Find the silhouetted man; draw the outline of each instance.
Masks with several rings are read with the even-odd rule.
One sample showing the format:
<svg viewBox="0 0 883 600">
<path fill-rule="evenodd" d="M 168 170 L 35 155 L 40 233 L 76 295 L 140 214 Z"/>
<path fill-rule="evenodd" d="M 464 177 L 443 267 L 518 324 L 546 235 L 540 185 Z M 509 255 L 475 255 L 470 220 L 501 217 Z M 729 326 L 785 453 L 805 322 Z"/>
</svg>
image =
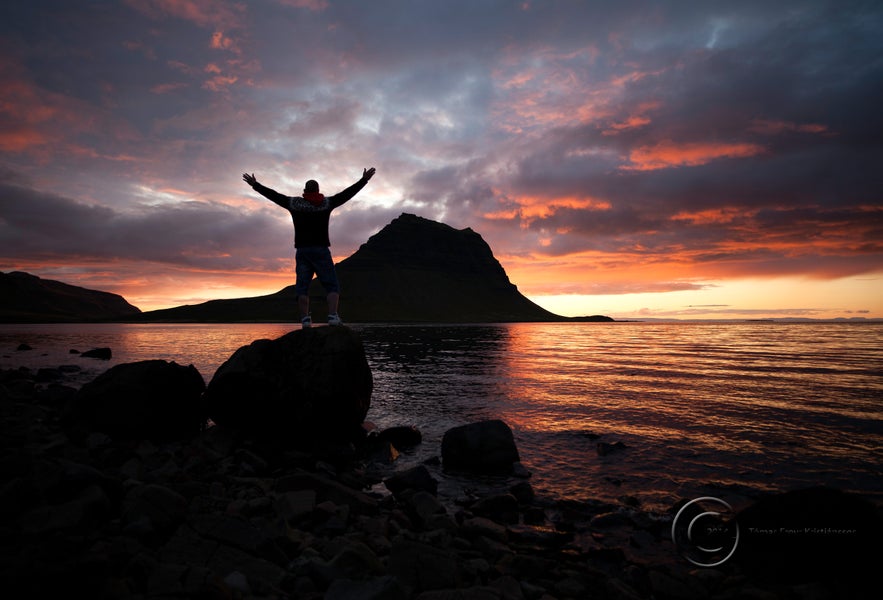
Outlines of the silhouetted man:
<svg viewBox="0 0 883 600">
<path fill-rule="evenodd" d="M 373 176 L 376 170 L 372 168 L 364 169 L 362 179 L 335 195 L 326 197 L 319 192 L 319 183 L 314 180 L 307 180 L 302 197 L 288 197 L 257 182 L 254 174 L 243 174 L 243 180 L 259 193 L 290 212 L 294 223 L 296 256 L 296 275 L 295 290 L 303 328 L 309 328 L 311 324 L 308 289 L 314 274 L 318 276 L 328 298 L 328 325 L 341 325 L 341 320 L 338 314 L 340 288 L 330 250 L 329 223 L 331 211 L 347 202 L 361 190 Z"/>
</svg>

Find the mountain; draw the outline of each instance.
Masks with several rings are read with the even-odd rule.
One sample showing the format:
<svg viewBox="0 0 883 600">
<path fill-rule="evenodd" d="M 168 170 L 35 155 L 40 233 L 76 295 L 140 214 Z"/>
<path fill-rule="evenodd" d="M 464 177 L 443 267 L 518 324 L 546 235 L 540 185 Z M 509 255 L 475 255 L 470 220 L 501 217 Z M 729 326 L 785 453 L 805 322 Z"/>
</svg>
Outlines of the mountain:
<svg viewBox="0 0 883 600">
<path fill-rule="evenodd" d="M 75 286 L 52 280 L 48 280 L 23 272 L 0 273 L 0 323 L 70 322 L 101 321 L 131 318 L 142 313 L 140 309 L 130 304 L 120 295 Z"/>
<path fill-rule="evenodd" d="M 480 235 L 469 228 L 461 230 L 404 212 L 373 236 L 352 255 L 336 265 L 341 285 L 341 313 L 346 322 L 540 322 L 573 320 L 553 314 L 524 297 L 509 280 L 504 270 Z M 163 321 L 215 321 L 219 322 L 264 321 L 299 321 L 293 285 L 271 295 L 229 300 L 214 300 L 205 303 L 143 313 L 138 320 Z M 310 290 L 312 312 L 315 321 L 323 322 L 326 310 L 323 289 L 315 280 Z M 578 320 L 612 320 L 606 317 L 587 317 Z"/>
</svg>

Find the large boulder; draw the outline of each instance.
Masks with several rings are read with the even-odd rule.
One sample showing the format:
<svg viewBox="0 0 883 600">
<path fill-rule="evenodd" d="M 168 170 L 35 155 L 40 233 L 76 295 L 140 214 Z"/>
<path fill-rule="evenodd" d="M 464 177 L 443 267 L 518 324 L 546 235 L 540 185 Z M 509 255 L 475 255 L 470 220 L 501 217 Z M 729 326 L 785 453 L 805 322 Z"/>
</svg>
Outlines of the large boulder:
<svg viewBox="0 0 883 600">
<path fill-rule="evenodd" d="M 117 439 L 151 439 L 164 440 L 187 439 L 198 434 L 207 420 L 202 398 L 206 383 L 196 368 L 162 360 L 147 360 L 116 365 L 81 387 L 65 409 L 65 420 L 72 432 L 98 431 Z"/>
<path fill-rule="evenodd" d="M 876 506 L 863 497 L 826 487 L 812 487 L 763 497 L 737 514 L 740 536 L 735 557 L 751 575 L 763 580 L 785 583 L 816 581 L 835 582 L 844 597 L 854 597 L 851 592 L 857 592 L 872 579 L 878 579 L 880 541 L 883 537 L 883 522 Z"/>
<path fill-rule="evenodd" d="M 373 387 L 373 379 L 360 337 L 350 328 L 339 326 L 296 330 L 274 340 L 258 340 L 237 350 L 217 371 L 208 385 L 205 396 L 210 417 L 215 423 L 263 441 L 285 442 L 294 445 L 320 440 L 347 440 L 362 431 L 361 426 L 369 408 Z"/>
<path fill-rule="evenodd" d="M 507 424 L 500 420 L 487 420 L 452 428 L 444 434 L 442 442 L 442 456 L 443 464 L 446 469 L 463 470 L 484 473 L 507 472 L 520 460 L 512 431 Z"/>
</svg>

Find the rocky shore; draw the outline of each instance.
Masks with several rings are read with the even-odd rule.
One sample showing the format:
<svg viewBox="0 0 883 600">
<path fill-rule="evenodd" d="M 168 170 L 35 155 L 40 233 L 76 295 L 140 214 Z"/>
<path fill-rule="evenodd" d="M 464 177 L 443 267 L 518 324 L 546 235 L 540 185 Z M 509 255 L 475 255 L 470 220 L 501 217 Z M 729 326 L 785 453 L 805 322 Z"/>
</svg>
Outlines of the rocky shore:
<svg viewBox="0 0 883 600">
<path fill-rule="evenodd" d="M 356 439 L 291 446 L 246 435 L 232 427 L 215 425 L 184 436 L 128 436 L 70 426 L 68 410 L 81 391 L 66 385 L 63 371 L 42 374 L 22 368 L 0 372 L 0 586 L 8 597 L 165 598 L 242 599 L 246 598 L 478 600 L 535 600 L 601 598 L 739 599 L 872 597 L 861 570 L 830 578 L 824 571 L 787 579 L 762 573 L 735 559 L 713 568 L 694 566 L 680 555 L 671 540 L 672 515 L 649 514 L 624 504 L 558 502 L 536 496 L 524 471 L 518 484 L 486 494 L 439 499 L 436 480 L 425 464 L 399 471 L 395 458 L 421 438 L 410 426 L 377 432 L 366 426 Z"/>
</svg>

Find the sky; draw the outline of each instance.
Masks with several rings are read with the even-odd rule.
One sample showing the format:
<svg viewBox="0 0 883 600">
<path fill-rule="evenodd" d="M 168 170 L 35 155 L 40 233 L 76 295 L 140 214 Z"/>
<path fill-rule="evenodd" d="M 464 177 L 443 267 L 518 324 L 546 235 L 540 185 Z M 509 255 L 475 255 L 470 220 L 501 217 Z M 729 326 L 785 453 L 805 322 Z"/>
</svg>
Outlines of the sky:
<svg viewBox="0 0 883 600">
<path fill-rule="evenodd" d="M 307 179 L 316 179 L 328 195 L 344 189 L 371 166 L 378 172 L 363 191 L 331 216 L 332 253 L 342 261 L 403 211 L 480 233 L 521 292 L 548 310 L 567 316 L 603 314 L 617 318 L 883 318 L 883 15 L 877 1 L 553 1 L 119 0 L 115 1 L 13 0 L 0 7 L 0 272 L 18 271 L 120 294 L 143 310 L 272 293 L 294 282 L 293 228 L 287 212 L 253 192 L 240 178 L 245 171 L 284 194 L 299 195 Z"/>
</svg>

